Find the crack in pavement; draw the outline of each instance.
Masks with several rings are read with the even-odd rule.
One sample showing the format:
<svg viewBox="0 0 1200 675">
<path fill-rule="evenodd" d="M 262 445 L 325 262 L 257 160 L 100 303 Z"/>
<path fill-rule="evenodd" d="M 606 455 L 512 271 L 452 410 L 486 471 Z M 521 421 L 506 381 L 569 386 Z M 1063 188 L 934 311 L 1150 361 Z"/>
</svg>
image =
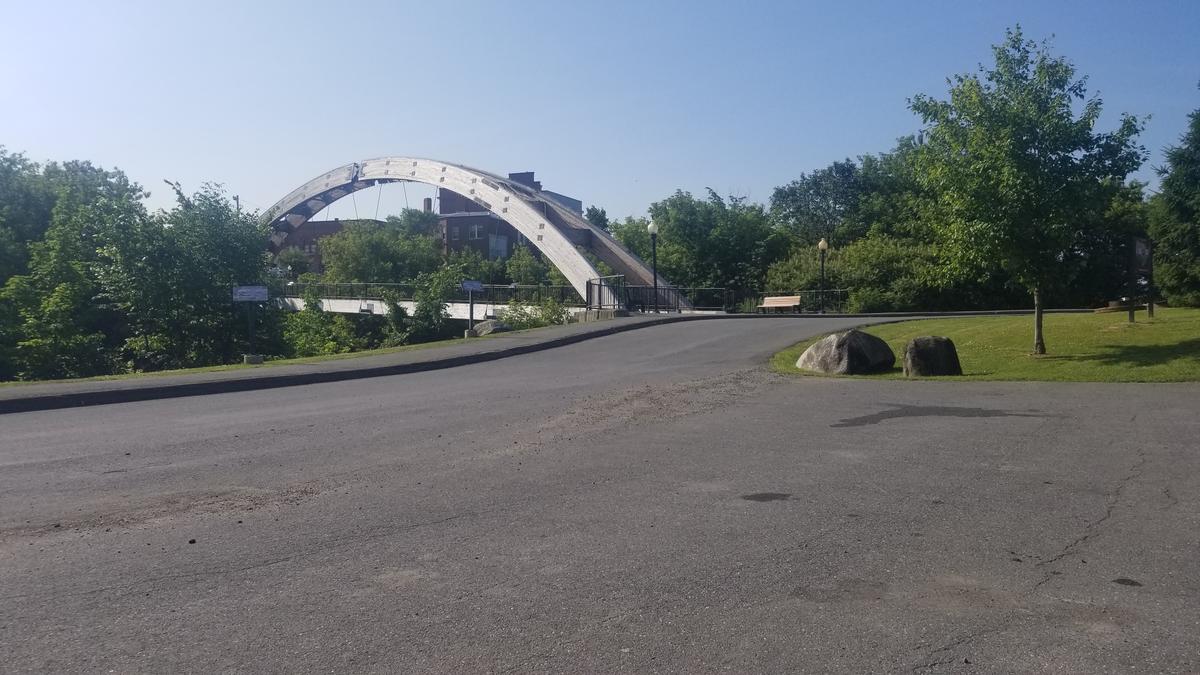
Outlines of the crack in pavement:
<svg viewBox="0 0 1200 675">
<path fill-rule="evenodd" d="M 1056 554 L 1034 564 L 1034 568 L 1041 568 L 1056 563 L 1074 552 L 1077 547 L 1091 539 L 1099 533 L 1099 528 L 1111 518 L 1116 508 L 1121 501 L 1125 490 L 1131 482 L 1141 477 L 1148 459 L 1144 449 L 1139 448 L 1137 452 L 1139 458 L 1130 467 L 1128 474 L 1119 481 L 1117 486 L 1107 497 L 1105 510 L 1102 516 L 1086 525 L 1080 535 L 1068 543 Z M 1056 576 L 1052 571 L 1033 586 L 1029 592 L 1036 590 Z"/>
</svg>

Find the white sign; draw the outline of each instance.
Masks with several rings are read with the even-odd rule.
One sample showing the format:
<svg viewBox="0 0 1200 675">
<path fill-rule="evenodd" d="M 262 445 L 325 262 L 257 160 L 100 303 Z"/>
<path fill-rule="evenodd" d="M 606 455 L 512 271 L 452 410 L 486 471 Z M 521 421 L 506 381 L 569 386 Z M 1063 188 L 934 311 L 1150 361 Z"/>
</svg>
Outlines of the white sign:
<svg viewBox="0 0 1200 675">
<path fill-rule="evenodd" d="M 464 280 L 461 284 L 461 286 L 464 291 L 475 292 L 483 292 L 483 287 L 482 282 L 473 280 Z"/>
<path fill-rule="evenodd" d="M 232 297 L 234 302 L 264 302 L 268 301 L 268 290 L 266 286 L 238 286 L 233 288 Z"/>
</svg>

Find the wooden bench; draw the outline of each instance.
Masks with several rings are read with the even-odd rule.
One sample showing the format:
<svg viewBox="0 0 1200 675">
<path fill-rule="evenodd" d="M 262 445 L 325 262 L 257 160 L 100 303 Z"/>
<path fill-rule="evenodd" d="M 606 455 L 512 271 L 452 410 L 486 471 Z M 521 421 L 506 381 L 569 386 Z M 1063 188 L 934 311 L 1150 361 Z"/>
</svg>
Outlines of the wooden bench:
<svg viewBox="0 0 1200 675">
<path fill-rule="evenodd" d="M 762 303 L 756 308 L 763 312 L 774 309 L 775 310 L 784 309 L 790 311 L 798 311 L 801 304 L 801 300 L 800 296 L 769 296 L 764 298 Z"/>
</svg>

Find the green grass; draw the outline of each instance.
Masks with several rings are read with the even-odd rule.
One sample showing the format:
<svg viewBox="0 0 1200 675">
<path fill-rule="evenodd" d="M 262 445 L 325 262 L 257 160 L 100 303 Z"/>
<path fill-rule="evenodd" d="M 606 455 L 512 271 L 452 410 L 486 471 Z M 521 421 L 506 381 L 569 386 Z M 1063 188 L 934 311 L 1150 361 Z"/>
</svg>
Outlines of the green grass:
<svg viewBox="0 0 1200 675">
<path fill-rule="evenodd" d="M 0 382 L 0 387 L 17 387 L 38 384 L 120 380 L 192 374 L 241 370 L 246 369 L 317 363 L 410 351 L 462 343 L 461 339 L 454 338 L 445 340 L 386 348 L 346 353 L 287 359 L 270 359 L 259 365 L 232 364 L 147 372 L 140 372 L 72 379 L 16 381 Z"/>
<path fill-rule="evenodd" d="M 327 355 L 286 359 L 269 359 L 258 365 L 231 364 L 148 372 L 139 372 L 71 379 L 9 381 L 0 383 L 0 388 L 53 383 L 73 383 L 93 381 L 106 381 L 181 375 L 198 373 L 221 372 L 257 368 L 318 363 L 339 360 L 381 355 L 461 344 L 463 340 L 458 337 L 442 340 L 394 347 Z M 476 341 L 540 330 L 539 327 L 502 332 L 471 339 Z"/>
<path fill-rule="evenodd" d="M 1155 320 L 1149 319 L 1144 312 L 1137 312 L 1137 322 L 1129 325 L 1126 313 L 1080 314 L 1046 314 L 1044 326 L 1048 355 L 1032 356 L 1032 316 L 999 316 L 948 318 L 909 321 L 872 326 L 863 330 L 886 340 L 897 355 L 897 366 L 892 372 L 862 377 L 872 379 L 904 379 L 900 368 L 905 346 L 911 338 L 924 335 L 940 335 L 953 339 L 965 373 L 962 377 L 929 379 L 1030 381 L 1144 382 L 1200 381 L 1200 309 L 1157 308 Z M 820 375 L 795 369 L 796 359 L 819 337 L 803 341 L 772 356 L 772 369 L 789 374 Z"/>
</svg>

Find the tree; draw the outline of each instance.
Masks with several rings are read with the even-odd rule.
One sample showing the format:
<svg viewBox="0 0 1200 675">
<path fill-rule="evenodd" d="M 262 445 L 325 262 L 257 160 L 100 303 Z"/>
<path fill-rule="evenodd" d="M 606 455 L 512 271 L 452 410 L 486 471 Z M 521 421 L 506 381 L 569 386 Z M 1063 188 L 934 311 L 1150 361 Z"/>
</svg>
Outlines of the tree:
<svg viewBox="0 0 1200 675">
<path fill-rule="evenodd" d="M 700 200 L 680 190 L 669 198 L 651 205 L 650 214 L 659 227 L 658 246 L 659 269 L 664 277 L 680 287 L 720 287 L 745 292 L 762 288 L 768 266 L 786 255 L 791 243 L 786 233 L 772 225 L 762 205 L 750 203 L 743 198 L 731 197 L 725 200 L 709 189 L 707 200 Z M 639 234 L 624 227 L 613 227 L 619 238 L 628 233 L 635 238 L 621 241 L 644 257 L 649 257 L 649 238 L 644 229 Z"/>
<path fill-rule="evenodd" d="M 528 247 L 521 245 L 514 248 L 513 254 L 508 259 L 506 268 L 508 277 L 515 283 L 523 285 L 540 285 L 546 282 L 548 274 L 548 266 L 530 251 Z"/>
<path fill-rule="evenodd" d="M 385 221 L 387 225 L 405 235 L 419 235 L 428 237 L 434 235 L 438 229 L 439 218 L 436 213 L 415 209 L 404 208 L 398 216 L 392 215 L 388 216 Z"/>
<path fill-rule="evenodd" d="M 1160 194 L 1153 199 L 1150 233 L 1155 243 L 1155 282 L 1171 304 L 1200 306 L 1200 108 L 1190 114 L 1188 127 L 1179 144 L 1168 149 L 1166 166 L 1158 170 L 1162 180 Z"/>
<path fill-rule="evenodd" d="M 609 219 L 606 213 L 605 209 L 594 206 L 588 206 L 585 212 L 585 218 L 589 223 L 598 228 L 608 232 L 610 225 Z"/>
<path fill-rule="evenodd" d="M 414 295 L 415 307 L 409 322 L 409 335 L 414 342 L 421 342 L 439 339 L 447 336 L 450 326 L 447 305 L 463 279 L 463 270 L 457 266 L 447 265 L 431 272 L 421 274 L 416 282 L 417 289 Z"/>
<path fill-rule="evenodd" d="M 126 319 L 99 285 L 97 267 L 101 262 L 100 249 L 127 240 L 147 222 L 141 200 L 146 194 L 119 171 L 107 171 L 83 161 L 46 165 L 39 174 L 54 194 L 53 208 L 42 239 L 29 244 L 28 274 L 9 277 L 1 294 L 21 325 L 8 331 L 15 344 L 11 351 L 11 367 L 22 378 L 58 378 L 107 374 L 114 370 L 118 352 L 129 329 Z"/>
<path fill-rule="evenodd" d="M 336 234 L 321 239 L 319 243 L 324 271 L 324 281 L 336 283 L 410 283 L 420 274 L 437 269 L 443 263 L 438 241 L 429 235 L 407 233 L 398 228 L 372 221 L 352 221 Z"/>
<path fill-rule="evenodd" d="M 10 154 L 0 145 L 0 286 L 13 275 L 26 273 L 30 254 L 29 245 L 42 239 L 50 224 L 52 210 L 56 200 L 54 187 L 46 177 L 41 166 L 28 161 L 22 154 Z"/>
<path fill-rule="evenodd" d="M 284 321 L 283 336 L 294 356 L 302 357 L 350 352 L 357 346 L 353 328 L 345 317 L 324 311 L 315 289 L 308 288 L 304 297 L 305 306 L 301 311 L 288 314 Z"/>
<path fill-rule="evenodd" d="M 310 269 L 310 260 L 307 254 L 299 248 L 294 246 L 285 248 L 276 255 L 276 266 L 287 273 L 288 278 L 294 280 L 302 274 L 307 273 Z"/>
<path fill-rule="evenodd" d="M 953 77 L 947 102 L 919 94 L 910 100 L 910 108 L 924 120 L 927 141 L 918 156 L 920 184 L 936 196 L 939 219 L 935 222 L 943 244 L 942 274 L 951 279 L 983 271 L 994 260 L 1034 296 L 1034 354 L 1046 353 L 1042 325 L 1044 291 L 1062 270 L 1064 256 L 1075 243 L 1082 218 L 1093 217 L 1105 203 L 1105 181 L 1121 180 L 1144 161 L 1145 150 L 1134 142 L 1143 125 L 1138 119 L 1125 113 L 1114 132 L 1096 133 L 1093 129 L 1102 109 L 1099 97 L 1087 97 L 1086 78 L 1077 78 L 1073 64 L 1050 53 L 1048 45 L 1025 40 L 1019 28 L 1008 30 L 1004 43 L 993 47 L 995 65 L 989 69 Z M 1077 117 L 1075 104 L 1082 104 Z"/>
<path fill-rule="evenodd" d="M 799 178 L 786 185 L 775 189 L 771 198 L 771 213 L 776 222 L 793 234 L 802 246 L 815 245 L 822 237 L 844 243 L 864 234 L 853 220 L 863 189 L 860 170 L 853 160 L 847 159 L 811 173 L 801 173 Z"/>
</svg>

